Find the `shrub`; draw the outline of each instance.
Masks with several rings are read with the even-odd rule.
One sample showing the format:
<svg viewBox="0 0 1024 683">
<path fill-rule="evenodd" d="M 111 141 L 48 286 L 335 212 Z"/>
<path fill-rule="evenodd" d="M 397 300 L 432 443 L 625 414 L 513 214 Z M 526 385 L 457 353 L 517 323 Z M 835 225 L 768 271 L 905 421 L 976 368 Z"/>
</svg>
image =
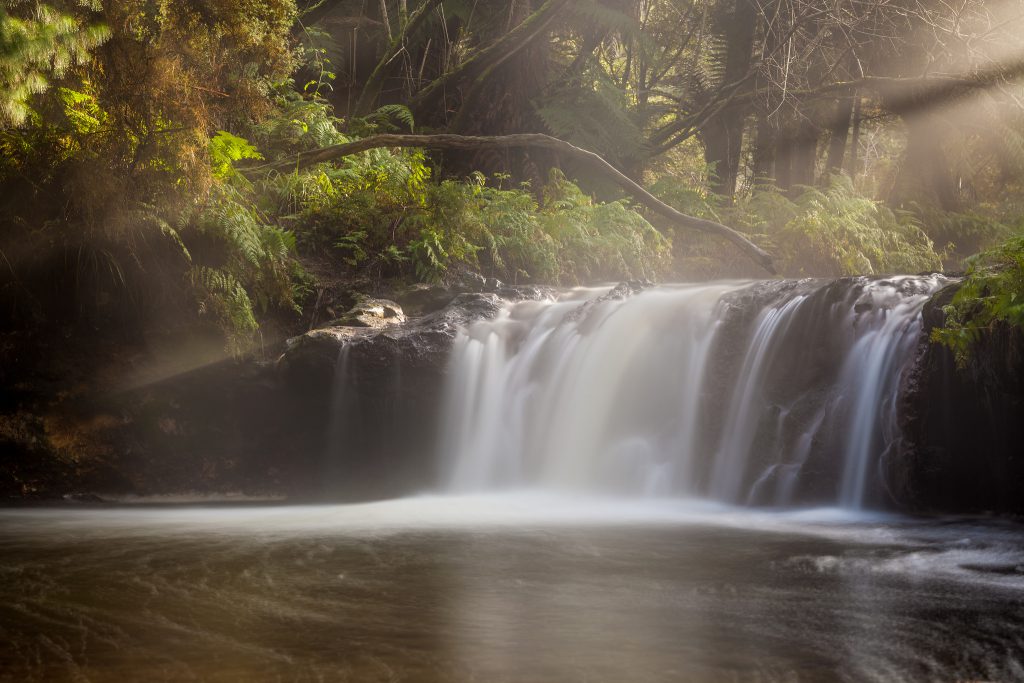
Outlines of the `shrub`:
<svg viewBox="0 0 1024 683">
<path fill-rule="evenodd" d="M 597 203 L 557 172 L 541 192 L 541 201 L 527 187 L 503 188 L 506 177 L 487 178 L 478 173 L 467 179 L 436 181 L 422 151 L 377 149 L 345 158 L 335 167 L 322 166 L 307 172 L 273 177 L 260 184 L 269 200 L 266 208 L 277 211 L 278 222 L 295 230 L 300 247 L 313 253 L 334 254 L 351 267 L 362 269 L 377 277 L 404 276 L 429 281 L 442 281 L 453 268 L 467 266 L 510 282 L 526 281 L 569 284 L 633 277 L 657 278 L 668 266 L 668 241 L 624 202 Z"/>
<path fill-rule="evenodd" d="M 774 234 L 773 239 L 778 246 L 785 272 L 792 275 L 813 275 L 836 276 L 862 274 L 914 273 L 931 270 L 941 270 L 941 262 L 932 242 L 909 213 L 896 213 L 880 202 L 858 195 L 847 177 L 837 176 L 826 190 L 808 189 L 796 201 L 797 215 Z"/>
<path fill-rule="evenodd" d="M 1001 323 L 1024 329 L 1024 236 L 1017 235 L 998 246 L 969 259 L 966 277 L 950 304 L 944 307 L 945 325 L 932 331 L 932 340 L 945 345 L 954 352 L 958 365 L 963 366 L 969 358 L 972 347 L 987 333 Z"/>
<path fill-rule="evenodd" d="M 814 276 L 821 277 L 868 274 L 911 273 L 941 269 L 941 260 L 931 241 L 914 216 L 907 212 L 895 212 L 880 202 L 857 193 L 848 177 L 837 175 L 826 189 L 807 188 L 793 200 L 774 187 L 762 187 L 730 206 L 722 205 L 720 198 L 683 188 L 675 188 L 664 182 L 654 186 L 663 199 L 683 211 L 727 224 L 746 233 L 775 256 L 777 266 L 784 277 Z M 687 238 L 682 254 L 684 259 L 735 260 L 734 253 L 724 251 L 704 238 Z"/>
</svg>

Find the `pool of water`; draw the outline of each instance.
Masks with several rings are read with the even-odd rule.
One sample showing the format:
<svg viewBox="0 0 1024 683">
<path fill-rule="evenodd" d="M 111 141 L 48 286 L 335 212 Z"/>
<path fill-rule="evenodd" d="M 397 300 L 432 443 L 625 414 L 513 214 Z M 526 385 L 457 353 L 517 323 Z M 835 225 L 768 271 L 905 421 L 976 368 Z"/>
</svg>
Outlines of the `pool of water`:
<svg viewBox="0 0 1024 683">
<path fill-rule="evenodd" d="M 563 498 L 534 494 L 420 499 L 344 506 L 143 506 L 0 509 L 0 681 L 105 681 L 745 681 L 1024 681 L 1024 528 L 1007 522 L 966 519 L 923 520 L 826 510 L 768 513 L 686 502 Z"/>
</svg>

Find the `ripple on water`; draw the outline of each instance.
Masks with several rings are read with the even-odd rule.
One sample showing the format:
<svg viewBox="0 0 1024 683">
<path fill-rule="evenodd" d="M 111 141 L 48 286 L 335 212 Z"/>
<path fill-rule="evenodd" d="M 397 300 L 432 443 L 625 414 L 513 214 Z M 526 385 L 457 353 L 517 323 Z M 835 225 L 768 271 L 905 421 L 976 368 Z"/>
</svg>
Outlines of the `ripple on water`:
<svg viewBox="0 0 1024 683">
<path fill-rule="evenodd" d="M 627 502 L 610 499 L 562 499 L 528 494 L 469 498 L 424 498 L 354 506 L 11 510 L 0 512 L 0 680 L 180 680 L 749 681 L 1023 680 L 1024 544 L 1015 525 L 953 520 L 930 522 L 825 510 L 775 514 L 678 501 Z"/>
</svg>

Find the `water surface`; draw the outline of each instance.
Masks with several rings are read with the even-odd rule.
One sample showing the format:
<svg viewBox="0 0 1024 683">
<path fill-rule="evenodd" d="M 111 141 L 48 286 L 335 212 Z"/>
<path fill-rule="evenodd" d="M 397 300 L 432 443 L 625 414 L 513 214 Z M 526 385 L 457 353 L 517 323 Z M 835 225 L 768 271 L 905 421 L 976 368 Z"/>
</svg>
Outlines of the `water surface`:
<svg viewBox="0 0 1024 683">
<path fill-rule="evenodd" d="M 769 513 L 662 500 L 567 499 L 533 494 L 417 499 L 349 506 L 152 507 L 101 509 L 23 509 L 0 511 L 0 680 L 423 681 L 948 681 L 1024 679 L 1024 545 L 1020 529 L 1010 524 L 972 520 L 921 521 L 827 510 Z"/>
</svg>

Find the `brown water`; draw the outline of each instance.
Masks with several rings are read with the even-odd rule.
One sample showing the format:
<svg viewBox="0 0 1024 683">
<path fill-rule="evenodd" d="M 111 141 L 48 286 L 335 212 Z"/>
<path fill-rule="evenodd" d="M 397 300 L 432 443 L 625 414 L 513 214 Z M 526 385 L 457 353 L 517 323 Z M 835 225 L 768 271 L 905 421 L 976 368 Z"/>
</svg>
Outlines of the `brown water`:
<svg viewBox="0 0 1024 683">
<path fill-rule="evenodd" d="M 911 681 L 1024 680 L 1024 532 L 1013 525 L 960 520 L 918 521 L 888 517 L 854 517 L 830 511 L 772 514 L 662 502 L 568 501 L 534 496 L 412 500 L 358 506 L 193 508 L 27 509 L 0 511 L 0 681 L 82 681 Z"/>
</svg>

